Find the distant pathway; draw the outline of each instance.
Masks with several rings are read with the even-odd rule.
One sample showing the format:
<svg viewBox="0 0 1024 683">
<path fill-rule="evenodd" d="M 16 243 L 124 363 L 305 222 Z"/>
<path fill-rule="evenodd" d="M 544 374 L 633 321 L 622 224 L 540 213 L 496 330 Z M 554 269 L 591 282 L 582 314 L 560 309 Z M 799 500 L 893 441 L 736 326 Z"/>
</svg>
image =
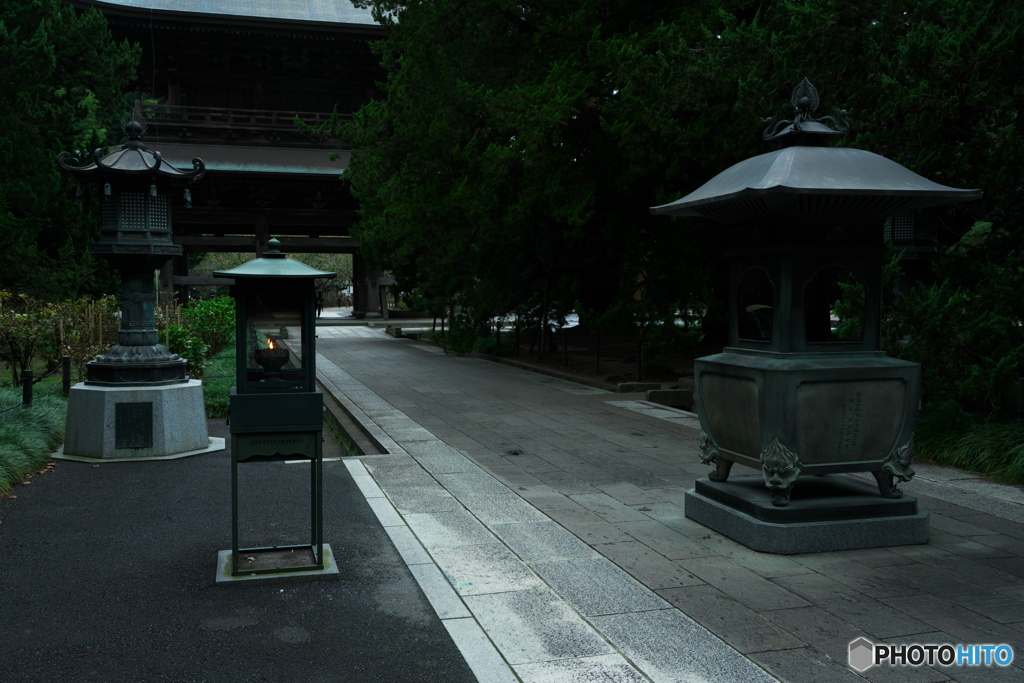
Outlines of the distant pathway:
<svg viewBox="0 0 1024 683">
<path fill-rule="evenodd" d="M 321 375 L 328 389 L 384 444 L 390 454 L 346 460 L 347 466 L 480 680 L 770 681 L 764 670 L 786 681 L 863 681 L 846 664 L 848 643 L 862 635 L 876 642 L 1010 643 L 1018 654 L 1013 667 L 996 672 L 941 667 L 866 671 L 869 680 L 944 681 L 998 674 L 1001 681 L 1024 679 L 1024 492 L 957 471 L 914 464 L 920 475 L 906 487 L 932 515 L 932 541 L 929 545 L 785 556 L 759 554 L 685 518 L 683 494 L 708 469 L 698 461 L 696 421 L 690 414 L 646 404 L 639 395 L 618 395 L 484 361 L 447 355 L 434 346 L 390 338 L 379 329 L 360 327 L 318 327 Z"/>
</svg>

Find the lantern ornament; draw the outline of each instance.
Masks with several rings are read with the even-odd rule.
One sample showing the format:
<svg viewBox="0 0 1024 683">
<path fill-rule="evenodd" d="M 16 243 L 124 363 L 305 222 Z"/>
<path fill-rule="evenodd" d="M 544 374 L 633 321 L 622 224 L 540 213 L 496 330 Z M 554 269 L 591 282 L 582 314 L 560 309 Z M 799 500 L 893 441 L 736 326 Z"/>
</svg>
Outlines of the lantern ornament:
<svg viewBox="0 0 1024 683">
<path fill-rule="evenodd" d="M 770 118 L 762 138 L 782 145 L 780 149 L 741 161 L 677 201 L 650 208 L 654 215 L 705 217 L 729 229 L 729 344 L 721 353 L 695 361 L 695 395 L 700 423 L 702 460 L 716 467 L 707 480 L 697 480 L 696 494 L 758 508 L 759 495 L 746 489 L 740 494 L 728 479 L 734 462 L 760 470 L 763 489 L 770 495 L 769 511 L 756 512 L 764 519 L 771 517 L 770 508 L 787 506 L 794 491 L 821 489 L 805 476 L 855 471 L 873 473 L 880 498 L 897 499 L 901 494 L 895 483 L 911 478 L 912 436 L 918 406 L 920 366 L 886 356 L 880 349 L 880 310 L 884 220 L 895 214 L 979 198 L 982 192 L 938 185 L 883 157 L 863 150 L 827 146 L 848 131 L 844 112 L 813 119 L 819 100 L 817 90 L 805 78 L 792 93 L 793 117 L 777 122 Z"/>
<path fill-rule="evenodd" d="M 102 183 L 99 241 L 89 246 L 91 253 L 110 262 L 121 274 L 121 326 L 117 345 L 87 364 L 87 385 L 105 386 L 174 384 L 187 382 L 185 360 L 169 352 L 159 341 L 154 319 L 156 296 L 153 272 L 171 258 L 181 256 L 183 248 L 172 241 L 171 193 L 187 189 L 206 174 L 202 159 L 193 159 L 193 170 L 181 170 L 165 162 L 159 151 L 150 151 L 141 140 L 147 129 L 145 121 L 133 111 L 121 123 L 128 140 L 121 148 L 107 154 L 95 149 L 93 163 L 83 166 L 66 151 L 57 156 L 59 167 L 87 182 Z"/>
<path fill-rule="evenodd" d="M 232 458 L 232 550 L 222 552 L 220 578 L 265 575 L 286 572 L 336 573 L 329 545 L 323 543 L 322 520 L 322 455 L 323 395 L 316 383 L 315 360 L 315 279 L 336 277 L 336 273 L 321 271 L 285 256 L 277 239 L 270 239 L 262 256 L 233 269 L 214 272 L 214 276 L 234 279 L 236 314 L 236 384 L 230 395 Z M 302 459 L 310 461 L 310 499 L 311 543 L 298 545 L 239 548 L 239 513 L 238 464 L 285 460 Z M 239 562 L 240 553 L 247 559 Z"/>
</svg>

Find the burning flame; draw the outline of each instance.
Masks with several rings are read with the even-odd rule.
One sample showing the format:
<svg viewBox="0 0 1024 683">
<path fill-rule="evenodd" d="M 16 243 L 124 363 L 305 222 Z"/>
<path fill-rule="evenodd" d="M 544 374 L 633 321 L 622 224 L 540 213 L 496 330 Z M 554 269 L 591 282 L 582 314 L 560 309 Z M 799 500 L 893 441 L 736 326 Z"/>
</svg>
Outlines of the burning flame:
<svg viewBox="0 0 1024 683">
<path fill-rule="evenodd" d="M 274 349 L 275 345 L 273 341 L 269 338 L 267 339 L 268 349 Z"/>
</svg>

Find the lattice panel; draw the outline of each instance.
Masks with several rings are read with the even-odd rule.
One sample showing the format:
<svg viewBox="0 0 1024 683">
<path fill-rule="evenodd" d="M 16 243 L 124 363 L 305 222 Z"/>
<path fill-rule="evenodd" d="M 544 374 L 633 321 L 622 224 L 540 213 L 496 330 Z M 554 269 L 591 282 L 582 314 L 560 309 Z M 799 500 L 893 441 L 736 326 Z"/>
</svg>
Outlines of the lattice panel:
<svg viewBox="0 0 1024 683">
<path fill-rule="evenodd" d="M 152 231 L 166 232 L 170 230 L 170 210 L 167 195 L 158 195 L 158 197 L 149 197 L 149 229 Z"/>
<path fill-rule="evenodd" d="M 120 201 L 119 226 L 122 231 L 146 231 L 146 194 L 138 192 L 122 192 L 119 197 Z"/>
</svg>

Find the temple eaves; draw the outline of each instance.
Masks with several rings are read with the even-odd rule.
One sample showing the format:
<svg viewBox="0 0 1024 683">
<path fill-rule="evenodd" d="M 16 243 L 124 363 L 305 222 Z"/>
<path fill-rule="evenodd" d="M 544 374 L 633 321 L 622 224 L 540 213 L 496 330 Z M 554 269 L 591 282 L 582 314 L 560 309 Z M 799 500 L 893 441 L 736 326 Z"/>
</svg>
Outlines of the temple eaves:
<svg viewBox="0 0 1024 683">
<path fill-rule="evenodd" d="M 72 4 L 95 6 L 105 13 L 112 9 L 139 10 L 180 16 L 184 18 L 193 15 L 197 18 L 225 18 L 291 22 L 310 24 L 379 27 L 369 10 L 354 7 L 350 0 L 325 0 L 307 1 L 285 0 L 78 0 Z"/>
</svg>

